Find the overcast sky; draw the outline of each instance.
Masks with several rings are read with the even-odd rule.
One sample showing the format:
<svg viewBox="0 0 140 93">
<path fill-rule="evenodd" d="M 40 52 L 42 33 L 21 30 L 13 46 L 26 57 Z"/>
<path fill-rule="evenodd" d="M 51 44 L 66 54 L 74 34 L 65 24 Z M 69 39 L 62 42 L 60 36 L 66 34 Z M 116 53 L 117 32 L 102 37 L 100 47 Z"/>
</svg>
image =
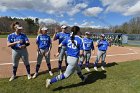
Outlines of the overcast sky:
<svg viewBox="0 0 140 93">
<path fill-rule="evenodd" d="M 23 18 L 29 17 L 34 19 L 35 17 L 40 18 L 40 22 L 51 23 L 53 23 L 58 22 L 62 24 L 73 25 L 87 26 L 94 27 L 107 27 L 111 25 L 119 25 L 130 20 L 131 18 L 136 16 L 140 16 L 140 0 L 0 0 L 0 16 L 7 16 Z"/>
</svg>

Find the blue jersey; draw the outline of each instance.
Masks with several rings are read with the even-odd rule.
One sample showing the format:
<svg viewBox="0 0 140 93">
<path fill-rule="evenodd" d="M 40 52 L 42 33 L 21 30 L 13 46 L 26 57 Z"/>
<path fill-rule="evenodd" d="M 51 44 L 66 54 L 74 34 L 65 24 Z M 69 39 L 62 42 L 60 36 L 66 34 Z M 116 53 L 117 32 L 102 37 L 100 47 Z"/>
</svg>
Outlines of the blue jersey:
<svg viewBox="0 0 140 93">
<path fill-rule="evenodd" d="M 39 49 L 49 49 L 49 48 L 51 44 L 51 40 L 50 36 L 46 35 L 43 35 L 41 34 L 37 36 L 36 41 L 37 44 Z"/>
<path fill-rule="evenodd" d="M 66 46 L 67 54 L 68 56 L 77 57 L 78 59 L 80 51 L 81 50 L 83 50 L 83 41 L 80 37 L 76 35 L 74 39 L 75 44 L 73 44 L 70 37 L 66 38 L 62 43 L 62 45 Z"/>
<path fill-rule="evenodd" d="M 14 49 L 21 49 L 19 47 L 25 44 L 27 40 L 28 41 L 30 40 L 28 38 L 25 34 L 21 33 L 17 35 L 14 31 L 14 33 L 8 35 L 7 41 L 10 43 L 13 43 L 17 41 L 22 41 L 22 43 L 18 44 L 16 44 L 10 48 Z"/>
<path fill-rule="evenodd" d="M 105 40 L 99 40 L 97 41 L 98 45 L 98 49 L 102 51 L 106 51 L 108 49 L 109 43 Z"/>
<path fill-rule="evenodd" d="M 70 37 L 70 33 L 66 33 L 60 32 L 56 34 L 56 39 L 60 40 L 59 41 L 59 44 L 65 39 L 68 37 Z"/>
<path fill-rule="evenodd" d="M 85 37 L 84 39 L 83 37 L 84 50 L 87 50 L 88 51 L 92 49 L 93 51 L 94 49 L 93 40 L 90 38 Z"/>
</svg>

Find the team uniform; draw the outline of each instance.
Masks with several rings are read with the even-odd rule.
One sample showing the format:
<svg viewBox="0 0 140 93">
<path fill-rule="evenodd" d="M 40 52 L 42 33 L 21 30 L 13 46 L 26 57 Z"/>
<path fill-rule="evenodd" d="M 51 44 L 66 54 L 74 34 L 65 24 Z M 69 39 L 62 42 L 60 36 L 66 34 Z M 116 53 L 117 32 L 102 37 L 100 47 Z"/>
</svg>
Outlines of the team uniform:
<svg viewBox="0 0 140 93">
<path fill-rule="evenodd" d="M 60 52 L 59 57 L 59 64 L 58 62 L 59 66 L 58 64 L 58 69 L 61 70 L 62 66 L 63 57 L 65 56 L 65 60 L 66 66 L 68 65 L 67 62 L 66 50 L 66 46 L 61 46 L 63 47 L 59 47 L 58 50 L 59 54 Z M 71 34 L 67 33 L 60 32 L 56 34 L 55 39 L 57 40 L 58 39 L 59 40 L 59 44 L 65 39 L 71 36 L 69 35 Z"/>
<path fill-rule="evenodd" d="M 94 64 L 94 68 L 96 68 L 99 61 L 101 57 L 102 66 L 101 67 L 102 69 L 105 65 L 106 52 L 108 48 L 109 44 L 105 39 L 103 40 L 98 40 L 97 42 L 98 46 L 98 50 L 96 60 Z M 96 69 L 96 70 L 97 70 L 98 69 Z"/>
<path fill-rule="evenodd" d="M 39 35 L 38 35 L 36 39 L 36 43 L 38 46 L 37 60 L 36 70 L 35 73 L 37 74 L 39 70 L 43 57 L 45 57 L 45 58 L 48 68 L 50 75 L 52 76 L 51 70 L 50 57 L 50 53 L 47 55 L 44 54 L 47 53 L 52 45 L 51 39 L 50 36 L 49 36 L 45 34 L 46 35 L 41 34 Z"/>
<path fill-rule="evenodd" d="M 79 77 L 83 80 L 85 80 L 85 77 L 82 75 L 80 67 L 78 66 L 78 62 L 80 50 L 83 50 L 83 44 L 82 40 L 79 36 L 75 36 L 74 43 L 75 41 L 75 45 L 73 44 L 70 37 L 65 39 L 62 43 L 63 46 L 66 46 L 67 52 L 67 59 L 68 65 L 65 72 L 63 73 L 65 74 L 61 74 L 51 79 L 52 80 L 48 79 L 46 81 L 46 87 L 48 87 L 48 85 L 56 82 L 60 80 L 62 80 L 69 77 L 69 76 L 75 72 L 75 70 L 76 70 Z"/>
<path fill-rule="evenodd" d="M 118 46 L 122 46 L 122 34 L 119 34 L 118 37 Z"/>
<path fill-rule="evenodd" d="M 83 41 L 84 49 L 83 48 L 84 52 L 83 56 L 80 57 L 80 61 L 79 65 L 81 68 L 85 59 L 86 67 L 85 69 L 89 67 L 89 62 L 91 55 L 91 50 L 94 50 L 93 40 L 90 38 L 85 37 L 84 39 L 83 37 Z"/>
<path fill-rule="evenodd" d="M 13 69 L 13 75 L 16 76 L 16 74 L 19 62 L 19 61 L 21 57 L 23 61 L 25 66 L 26 66 L 27 74 L 29 76 L 28 80 L 30 77 L 30 66 L 28 58 L 28 52 L 26 46 L 23 50 L 23 47 L 21 50 L 20 46 L 25 45 L 26 45 L 26 42 L 30 40 L 28 38 L 25 34 L 21 33 L 18 35 L 15 33 L 11 33 L 13 34 L 9 34 L 7 39 L 9 43 L 13 43 L 18 41 L 22 41 L 22 43 L 13 45 L 12 47 L 11 45 L 12 51 L 12 55 Z"/>
</svg>

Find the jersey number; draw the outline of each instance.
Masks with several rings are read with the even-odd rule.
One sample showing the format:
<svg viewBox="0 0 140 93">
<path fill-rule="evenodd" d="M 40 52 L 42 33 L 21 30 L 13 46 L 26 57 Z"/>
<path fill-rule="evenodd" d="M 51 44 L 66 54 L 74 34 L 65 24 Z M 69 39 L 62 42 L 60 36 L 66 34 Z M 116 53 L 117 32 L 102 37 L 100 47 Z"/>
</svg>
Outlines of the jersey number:
<svg viewBox="0 0 140 93">
<path fill-rule="evenodd" d="M 67 47 L 68 45 L 68 47 L 73 49 L 77 49 L 76 45 L 77 46 L 77 41 L 74 40 L 75 44 L 75 45 L 73 44 L 71 40 L 69 40 L 68 43 Z"/>
</svg>

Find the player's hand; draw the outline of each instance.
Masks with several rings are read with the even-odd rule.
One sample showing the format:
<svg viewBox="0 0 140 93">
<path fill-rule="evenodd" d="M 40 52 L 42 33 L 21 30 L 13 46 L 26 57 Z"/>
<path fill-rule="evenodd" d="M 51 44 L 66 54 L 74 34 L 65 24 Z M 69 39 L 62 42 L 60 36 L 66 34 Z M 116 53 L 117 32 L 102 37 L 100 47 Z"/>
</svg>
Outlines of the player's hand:
<svg viewBox="0 0 140 93">
<path fill-rule="evenodd" d="M 21 49 L 27 48 L 25 47 L 27 46 L 23 45 L 18 47 Z"/>
<path fill-rule="evenodd" d="M 16 44 L 20 44 L 24 42 L 21 40 L 15 42 Z"/>
<path fill-rule="evenodd" d="M 55 33 L 58 33 L 59 31 L 56 27 L 55 29 Z"/>
</svg>

